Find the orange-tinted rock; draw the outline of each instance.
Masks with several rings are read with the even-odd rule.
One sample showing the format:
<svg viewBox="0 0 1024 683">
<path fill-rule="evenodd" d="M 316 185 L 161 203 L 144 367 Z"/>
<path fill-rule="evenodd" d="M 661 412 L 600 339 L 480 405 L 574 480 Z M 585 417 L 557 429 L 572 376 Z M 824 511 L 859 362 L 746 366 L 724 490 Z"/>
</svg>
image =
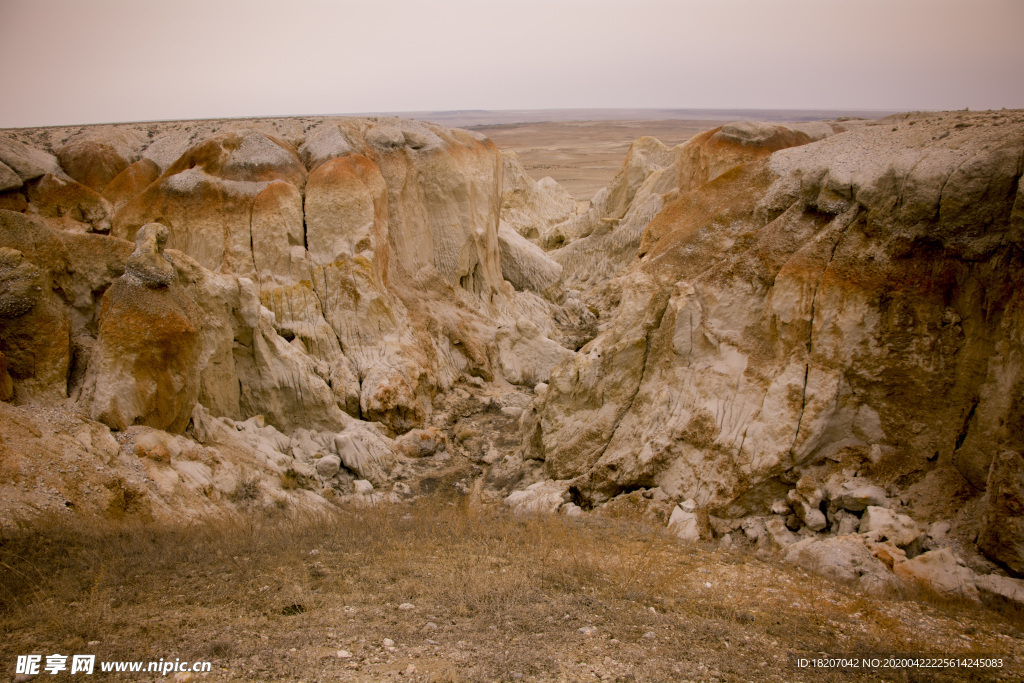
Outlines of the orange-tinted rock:
<svg viewBox="0 0 1024 683">
<path fill-rule="evenodd" d="M 353 154 L 334 158 L 321 164 L 310 174 L 306 190 L 306 235 L 309 254 L 314 261 L 320 264 L 329 264 L 342 257 L 352 257 L 359 254 L 376 261 L 377 272 L 386 272 L 387 257 L 388 219 L 387 187 L 378 167 L 363 155 Z"/>
<path fill-rule="evenodd" d="M 159 167 L 151 159 L 141 159 L 126 168 L 109 182 L 105 187 L 102 193 L 110 202 L 114 212 L 118 210 L 132 199 L 140 194 L 160 176 Z"/>
<path fill-rule="evenodd" d="M 95 140 L 80 140 L 69 143 L 57 151 L 57 156 L 64 170 L 76 181 L 98 192 L 102 192 L 111 181 L 131 164 L 114 146 Z"/>
<path fill-rule="evenodd" d="M 199 393 L 200 355 L 199 311 L 190 297 L 177 285 L 155 289 L 126 276 L 114 283 L 103 297 L 98 335 L 86 379 L 87 392 L 92 396 L 91 417 L 115 429 L 123 430 L 132 425 L 141 424 L 176 433 L 182 432 L 187 425 Z"/>
<path fill-rule="evenodd" d="M 39 181 L 28 186 L 29 210 L 46 218 L 70 220 L 85 224 L 89 230 L 100 232 L 110 231 L 110 219 L 112 212 L 111 204 L 95 191 L 75 181 L 48 174 L 42 177 Z"/>
<path fill-rule="evenodd" d="M 18 212 L 24 212 L 27 207 L 27 201 L 24 194 L 17 190 L 13 190 L 5 192 L 0 192 L 0 210 L 6 210 Z"/>
<path fill-rule="evenodd" d="M 287 145 L 257 133 L 232 133 L 220 134 L 191 148 L 158 179 L 120 209 L 115 216 L 112 235 L 132 240 L 136 231 L 146 223 L 157 221 L 169 227 L 170 235 L 167 246 L 184 252 L 213 272 L 227 272 L 255 278 L 252 247 L 251 220 L 255 200 L 273 181 L 283 181 L 299 188 L 305 185 L 306 172 L 293 149 Z"/>
</svg>

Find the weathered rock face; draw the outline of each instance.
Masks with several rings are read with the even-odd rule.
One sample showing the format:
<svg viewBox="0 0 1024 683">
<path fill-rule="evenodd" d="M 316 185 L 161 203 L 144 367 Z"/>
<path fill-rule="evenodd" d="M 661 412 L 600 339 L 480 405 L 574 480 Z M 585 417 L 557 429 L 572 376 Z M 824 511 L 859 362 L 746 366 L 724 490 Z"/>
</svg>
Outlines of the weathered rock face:
<svg viewBox="0 0 1024 683">
<path fill-rule="evenodd" d="M 637 140 L 617 177 L 582 216 L 558 186 L 529 179 L 515 160 L 475 134 L 397 119 L 288 119 L 248 122 L 186 122 L 77 130 L 48 129 L 0 135 L 0 208 L 0 256 L 0 420 L 26 456 L 111 464 L 123 481 L 103 481 L 112 503 L 148 496 L 148 512 L 259 504 L 321 506 L 328 498 L 366 502 L 411 496 L 416 472 L 442 482 L 478 466 L 485 474 L 472 494 L 525 511 L 627 515 L 671 525 L 679 538 L 752 542 L 818 572 L 877 591 L 894 585 L 897 576 L 970 597 L 1019 603 L 1024 590 L 1014 579 L 986 575 L 997 567 L 977 554 L 962 563 L 951 550 L 977 547 L 1009 573 L 1021 573 L 1022 304 L 1024 118 L 1011 113 L 905 115 L 877 122 L 791 125 L 729 124 L 670 150 L 654 139 Z M 67 426 L 51 432 L 30 411 L 41 402 L 61 412 Z M 70 501 L 75 488 L 47 481 Z M 47 510 L 65 503 L 47 493 Z"/>
<path fill-rule="evenodd" d="M 983 525 L 978 538 L 978 545 L 988 557 L 1000 563 L 1016 575 L 1024 576 L 1024 460 L 1019 452 L 1006 451 L 993 458 L 987 483 L 987 504 L 984 511 Z"/>
<path fill-rule="evenodd" d="M 92 418 L 123 431 L 136 423 L 175 433 L 181 433 L 188 424 L 199 393 L 200 357 L 200 309 L 178 283 L 174 266 L 163 250 L 168 228 L 153 222 L 136 233 L 136 249 L 126 262 L 125 273 L 104 294 L 99 317 L 99 331 L 86 378 L 86 391 L 91 397 Z"/>
<path fill-rule="evenodd" d="M 619 172 L 610 184 L 596 194 L 587 213 L 553 225 L 541 235 L 541 243 L 556 250 L 549 255 L 566 269 L 566 286 L 579 289 L 597 289 L 624 269 L 634 258 L 644 230 L 654 217 L 672 200 L 705 184 L 741 164 L 765 157 L 778 150 L 807 143 L 844 130 L 837 124 L 791 124 L 787 126 L 754 122 L 739 122 L 701 133 L 671 150 L 655 138 L 643 137 L 633 143 Z"/>
<path fill-rule="evenodd" d="M 577 213 L 577 203 L 566 190 L 549 177 L 536 182 L 528 175 L 519 162 L 517 154 L 510 151 L 502 151 L 504 161 L 503 186 L 501 209 L 501 221 L 525 238 L 536 242 L 553 227 L 573 218 Z"/>
<path fill-rule="evenodd" d="M 492 143 L 477 135 L 399 119 L 308 119 L 244 122 L 191 122 L 12 132 L 0 137 L 2 204 L 21 213 L 0 212 L 0 350 L 5 362 L 1 395 L 18 405 L 60 400 L 60 410 L 77 410 L 121 434 L 142 428 L 213 439 L 220 452 L 268 452 L 257 437 L 240 443 L 224 435 L 251 419 L 288 435 L 311 429 L 322 436 L 314 449 L 276 445 L 259 467 L 274 470 L 298 452 L 309 470 L 277 473 L 301 492 L 316 484 L 346 496 L 356 477 L 378 497 L 405 460 L 443 462 L 445 450 L 394 446 L 390 436 L 426 427 L 437 393 L 466 378 L 536 383 L 570 352 L 549 338 L 562 336 L 555 322 L 593 318 L 577 302 L 563 309 L 557 266 L 528 241 L 514 245 L 515 287 L 504 279 L 498 234 L 504 160 Z M 521 329 L 523 333 L 498 342 L 498 329 Z"/>
<path fill-rule="evenodd" d="M 551 479 L 568 479 L 596 503 L 636 486 L 655 487 L 726 516 L 742 516 L 766 507 L 805 473 L 861 472 L 884 486 L 916 481 L 931 471 L 952 471 L 983 488 L 992 454 L 1020 446 L 1021 396 L 1021 251 L 1017 216 L 1024 123 L 1016 116 L 962 114 L 898 117 L 743 164 L 668 203 L 644 230 L 637 262 L 613 283 L 621 301 L 605 332 L 555 369 L 524 455 L 542 460 Z"/>
</svg>

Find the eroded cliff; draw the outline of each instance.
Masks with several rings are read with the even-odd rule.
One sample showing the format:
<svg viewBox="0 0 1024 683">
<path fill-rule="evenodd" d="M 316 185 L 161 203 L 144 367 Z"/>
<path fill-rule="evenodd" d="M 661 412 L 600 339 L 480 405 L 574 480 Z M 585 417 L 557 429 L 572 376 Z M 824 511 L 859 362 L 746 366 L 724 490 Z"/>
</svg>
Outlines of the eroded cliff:
<svg viewBox="0 0 1024 683">
<path fill-rule="evenodd" d="M 176 515 L 250 502 L 319 505 L 339 496 L 400 499 L 450 485 L 481 500 L 566 513 L 632 514 L 669 524 L 684 538 L 775 547 L 797 562 L 878 588 L 902 577 L 958 572 L 952 548 L 984 575 L 1024 573 L 1020 502 L 1024 500 L 1021 264 L 1024 235 L 1024 117 L 1018 112 L 907 114 L 878 121 L 777 125 L 738 123 L 703 133 L 672 150 L 649 137 L 634 143 L 618 175 L 584 212 L 550 178 L 537 183 L 481 135 L 398 119 L 297 119 L 149 124 L 7 132 L 0 140 L 0 399 L 0 416 L 16 435 L 2 444 L 11 510 L 68 506 Z M 53 460 L 65 473 L 32 479 L 39 463 Z"/>
</svg>

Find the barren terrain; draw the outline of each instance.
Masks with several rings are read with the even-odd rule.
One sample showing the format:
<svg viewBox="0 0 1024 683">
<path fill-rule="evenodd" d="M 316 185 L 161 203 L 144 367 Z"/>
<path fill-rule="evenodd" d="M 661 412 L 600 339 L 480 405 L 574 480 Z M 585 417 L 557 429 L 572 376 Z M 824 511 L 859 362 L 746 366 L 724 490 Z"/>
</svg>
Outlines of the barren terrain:
<svg viewBox="0 0 1024 683">
<path fill-rule="evenodd" d="M 95 654 L 99 661 L 207 660 L 214 669 L 196 680 L 622 681 L 1021 680 L 1024 675 L 1024 464 L 1019 397 L 1024 387 L 1022 112 L 962 112 L 786 124 L 675 119 L 479 123 L 472 132 L 394 118 L 175 122 L 7 131 L 0 140 L 0 320 L 0 667 L 9 675 L 18 655 Z M 998 658 L 1001 667 L 814 671 L 793 662 L 831 655 Z M 194 680 L 123 673 L 122 680 Z"/>
<path fill-rule="evenodd" d="M 212 662 L 212 672 L 195 680 L 316 681 L 840 681 L 863 680 L 900 681 L 1021 680 L 1024 649 L 1019 617 L 928 593 L 873 596 L 747 552 L 681 545 L 661 528 L 624 518 L 521 516 L 468 504 L 467 498 L 438 496 L 412 504 L 342 509 L 323 515 L 249 513 L 193 526 L 140 525 L 128 523 L 59 524 L 5 537 L 0 549 L 4 580 L 0 585 L 0 662 L 13 662 L 17 654 L 89 653 L 101 661 L 175 659 Z M 1000 671 L 958 670 L 821 672 L 796 669 L 792 658 L 827 654 L 997 655 L 1007 662 Z M 150 674 L 119 674 L 114 680 L 171 680 Z"/>
</svg>

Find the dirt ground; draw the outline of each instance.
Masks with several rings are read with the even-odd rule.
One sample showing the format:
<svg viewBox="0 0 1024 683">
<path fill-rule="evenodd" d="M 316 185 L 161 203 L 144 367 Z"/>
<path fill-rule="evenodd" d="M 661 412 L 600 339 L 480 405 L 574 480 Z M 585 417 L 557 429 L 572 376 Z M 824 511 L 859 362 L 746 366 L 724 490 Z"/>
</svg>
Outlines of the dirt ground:
<svg viewBox="0 0 1024 683">
<path fill-rule="evenodd" d="M 210 661 L 212 672 L 199 675 L 107 674 L 112 680 L 281 681 L 868 681 L 1021 680 L 1024 642 L 1019 619 L 971 604 L 918 595 L 871 596 L 744 550 L 725 551 L 679 544 L 660 528 L 628 520 L 515 515 L 496 507 L 473 506 L 458 494 L 321 514 L 255 513 L 185 526 L 85 522 L 7 534 L 0 543 L 0 659 L 9 676 L 18 654 L 95 654 L 98 661 Z M 897 654 L 1000 657 L 1002 669 L 816 671 L 796 668 L 794 658 L 827 655 Z"/>
</svg>

